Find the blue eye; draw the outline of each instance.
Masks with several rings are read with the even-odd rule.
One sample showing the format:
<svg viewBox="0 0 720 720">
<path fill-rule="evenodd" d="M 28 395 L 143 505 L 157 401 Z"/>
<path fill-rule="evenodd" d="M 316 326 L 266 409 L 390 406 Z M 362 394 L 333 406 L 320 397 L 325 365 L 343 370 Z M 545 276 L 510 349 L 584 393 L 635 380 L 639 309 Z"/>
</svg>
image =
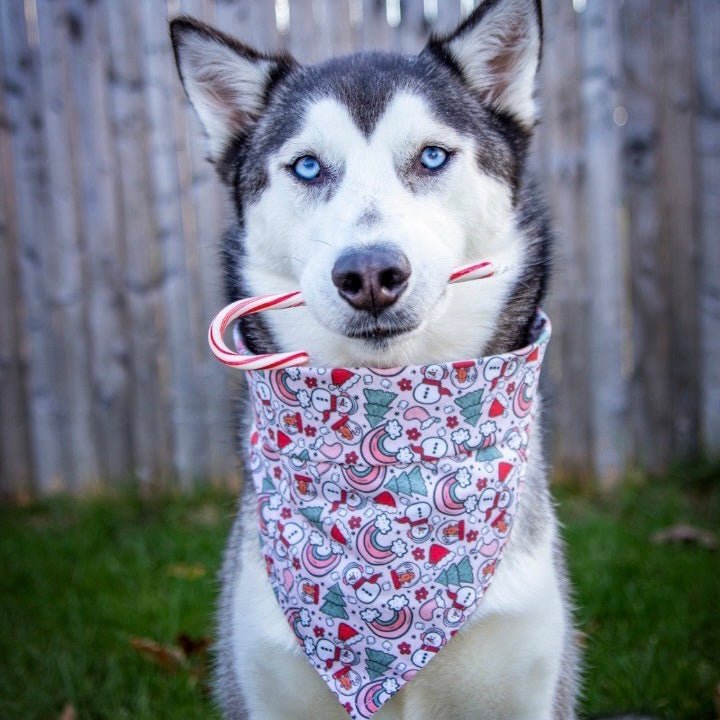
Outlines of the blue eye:
<svg viewBox="0 0 720 720">
<path fill-rule="evenodd" d="M 293 167 L 293 170 L 296 176 L 302 180 L 307 181 L 311 181 L 315 179 L 319 176 L 321 169 L 320 163 L 315 157 L 308 155 L 298 158 Z"/>
<path fill-rule="evenodd" d="M 420 159 L 421 164 L 426 168 L 430 170 L 436 170 L 443 166 L 446 162 L 448 157 L 447 152 L 441 148 L 436 146 L 429 146 L 424 148 L 421 154 Z"/>
</svg>

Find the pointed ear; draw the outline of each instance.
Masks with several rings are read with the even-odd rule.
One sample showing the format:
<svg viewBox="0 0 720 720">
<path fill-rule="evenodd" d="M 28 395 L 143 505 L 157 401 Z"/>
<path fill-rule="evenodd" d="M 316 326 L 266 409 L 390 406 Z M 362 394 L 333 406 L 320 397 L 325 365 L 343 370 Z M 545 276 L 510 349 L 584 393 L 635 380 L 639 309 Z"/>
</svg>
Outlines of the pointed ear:
<svg viewBox="0 0 720 720">
<path fill-rule="evenodd" d="M 170 30 L 178 71 L 189 99 L 198 115 L 208 137 L 211 160 L 219 161 L 233 138 L 244 133 L 263 112 L 271 86 L 296 66 L 295 61 L 288 55 L 265 55 L 189 16 L 181 16 L 171 21 Z"/>
<path fill-rule="evenodd" d="M 534 98 L 535 80 L 540 61 L 542 40 L 542 16 L 540 0 L 483 0 L 480 4 L 458 28 L 447 36 L 430 38 L 426 51 L 455 66 L 460 72 L 468 85 L 479 94 L 482 100 L 513 116 L 528 128 L 534 125 L 536 118 L 536 108 Z"/>
</svg>

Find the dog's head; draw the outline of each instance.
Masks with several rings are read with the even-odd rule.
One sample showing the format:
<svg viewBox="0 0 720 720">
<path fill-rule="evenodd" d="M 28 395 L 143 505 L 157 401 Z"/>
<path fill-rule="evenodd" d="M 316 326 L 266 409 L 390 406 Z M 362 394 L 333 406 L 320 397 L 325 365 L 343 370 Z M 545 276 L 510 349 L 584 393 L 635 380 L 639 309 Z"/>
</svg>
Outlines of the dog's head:
<svg viewBox="0 0 720 720">
<path fill-rule="evenodd" d="M 526 260 L 528 242 L 520 226 L 523 165 L 536 114 L 534 88 L 542 35 L 539 0 L 485 0 L 452 34 L 431 39 L 420 55 L 360 54 L 304 68 L 287 55 L 265 55 L 191 18 L 174 19 L 171 28 L 178 67 L 186 90 L 208 136 L 210 156 L 233 193 L 239 226 L 227 241 L 228 270 L 246 294 L 264 294 L 301 288 L 308 308 L 267 315 L 273 345 L 284 349 L 307 348 L 314 363 L 340 365 L 395 365 L 477 355 L 492 336 L 521 270 L 478 283 L 448 287 L 447 279 L 454 266 L 484 258 L 520 268 Z"/>
</svg>

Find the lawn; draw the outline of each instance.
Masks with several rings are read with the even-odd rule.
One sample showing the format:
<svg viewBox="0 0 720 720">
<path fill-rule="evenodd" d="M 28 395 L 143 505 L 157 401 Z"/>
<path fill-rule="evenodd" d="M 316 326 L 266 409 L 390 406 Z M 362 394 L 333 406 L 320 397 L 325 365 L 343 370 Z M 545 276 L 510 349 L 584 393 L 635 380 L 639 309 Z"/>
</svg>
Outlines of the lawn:
<svg viewBox="0 0 720 720">
<path fill-rule="evenodd" d="M 186 634 L 186 648 L 212 632 L 212 615 L 220 553 L 231 518 L 234 501 L 228 495 L 205 492 L 189 497 L 99 499 L 77 502 L 59 498 L 22 508 L 0 508 L 0 719 L 56 719 L 69 703 L 79 718 L 140 719 L 217 717 L 206 694 L 201 650 L 186 658 L 174 647 L 180 634 Z M 568 545 L 586 661 L 584 717 L 633 710 L 672 720 L 714 719 L 713 692 L 720 680 L 720 554 L 693 544 L 653 544 L 648 539 L 656 531 L 680 521 L 711 530 L 720 526 L 720 470 L 700 468 L 659 479 L 634 480 L 612 498 L 565 488 L 557 492 Z M 168 648 L 148 646 L 144 653 L 135 648 L 140 638 L 157 642 Z"/>
</svg>

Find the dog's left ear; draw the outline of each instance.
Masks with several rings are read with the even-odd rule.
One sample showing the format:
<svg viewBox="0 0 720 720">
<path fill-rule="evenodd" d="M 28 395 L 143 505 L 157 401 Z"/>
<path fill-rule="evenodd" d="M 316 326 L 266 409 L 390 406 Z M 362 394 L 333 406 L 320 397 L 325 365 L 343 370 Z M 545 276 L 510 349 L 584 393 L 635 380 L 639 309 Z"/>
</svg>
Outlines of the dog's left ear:
<svg viewBox="0 0 720 720">
<path fill-rule="evenodd" d="M 536 119 L 536 107 L 534 97 L 536 75 L 540 61 L 542 41 L 542 13 L 540 0 L 484 0 L 462 24 L 449 35 L 431 38 L 425 51 L 458 69 L 466 83 L 487 103 L 513 116 L 525 127 L 532 128 Z"/>
</svg>

